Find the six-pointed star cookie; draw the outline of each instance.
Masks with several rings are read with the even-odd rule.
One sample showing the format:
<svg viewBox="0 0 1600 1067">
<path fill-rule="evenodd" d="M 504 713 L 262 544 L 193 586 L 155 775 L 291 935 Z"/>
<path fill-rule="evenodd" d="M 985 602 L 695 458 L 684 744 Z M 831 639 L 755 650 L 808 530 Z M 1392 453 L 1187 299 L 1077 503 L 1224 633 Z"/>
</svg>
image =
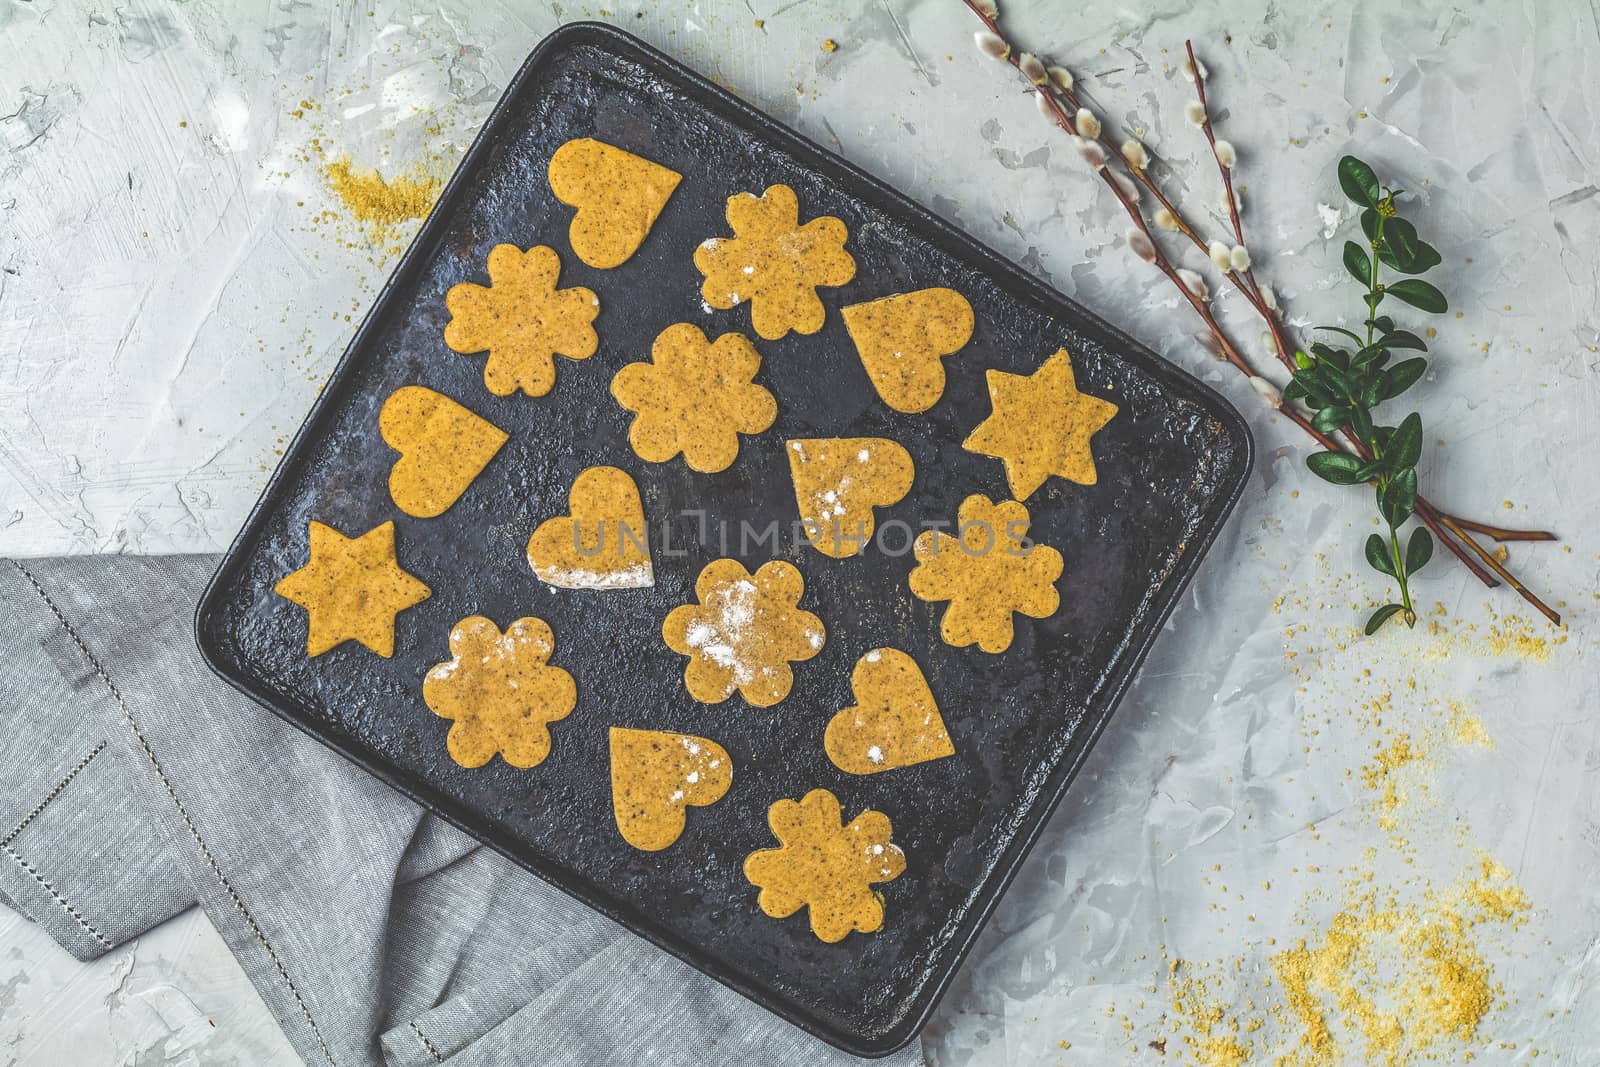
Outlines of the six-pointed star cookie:
<svg viewBox="0 0 1600 1067">
<path fill-rule="evenodd" d="M 1111 402 L 1078 392 L 1068 351 L 1060 349 L 1031 375 L 1018 375 L 990 369 L 986 374 L 993 412 L 962 442 L 966 450 L 1002 459 L 1014 498 L 1024 501 L 1053 474 L 1084 485 L 1096 484 L 1097 474 L 1090 448 L 1090 438 L 1115 416 L 1119 408 Z"/>
<path fill-rule="evenodd" d="M 309 616 L 307 655 L 317 656 L 348 640 L 355 640 L 386 659 L 393 655 L 396 614 L 430 597 L 430 587 L 400 567 L 396 559 L 394 522 L 388 521 L 353 539 L 328 526 L 312 520 L 309 524 L 310 558 L 307 564 L 278 581 L 274 591 L 304 608 Z"/>
</svg>

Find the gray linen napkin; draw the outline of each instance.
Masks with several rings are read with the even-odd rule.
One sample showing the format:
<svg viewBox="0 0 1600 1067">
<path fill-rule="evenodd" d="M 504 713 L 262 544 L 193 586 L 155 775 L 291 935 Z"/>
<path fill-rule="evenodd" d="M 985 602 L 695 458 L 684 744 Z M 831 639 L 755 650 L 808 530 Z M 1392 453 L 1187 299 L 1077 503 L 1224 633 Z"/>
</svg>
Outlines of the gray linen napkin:
<svg viewBox="0 0 1600 1067">
<path fill-rule="evenodd" d="M 38 923 L 78 959 L 92 959 L 196 904 L 203 907 L 307 1064 L 481 1067 L 507 1064 L 821 1067 L 859 1062 L 782 1022 L 492 853 L 219 682 L 200 661 L 190 632 L 194 606 L 216 557 L 99 557 L 0 562 L 0 595 L 10 624 L 0 629 L 0 727 L 0 898 Z M 915 1044 L 881 1064 L 904 1067 L 924 1062 Z"/>
</svg>

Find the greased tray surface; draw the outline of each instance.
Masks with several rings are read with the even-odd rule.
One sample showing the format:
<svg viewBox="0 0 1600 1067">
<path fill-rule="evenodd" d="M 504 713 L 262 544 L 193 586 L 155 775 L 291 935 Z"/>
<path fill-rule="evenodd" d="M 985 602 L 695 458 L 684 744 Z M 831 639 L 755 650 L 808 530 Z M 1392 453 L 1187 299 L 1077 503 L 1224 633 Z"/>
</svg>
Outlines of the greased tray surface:
<svg viewBox="0 0 1600 1067">
<path fill-rule="evenodd" d="M 601 24 L 571 24 L 546 38 L 516 77 L 344 356 L 205 594 L 196 619 L 199 645 L 217 673 L 287 719 L 503 853 L 796 1024 L 854 1053 L 879 1056 L 905 1044 L 924 1023 L 1042 824 L 1092 745 L 1178 594 L 1233 505 L 1251 466 L 1251 440 L 1238 414 L 1213 392 L 926 211 L 631 37 Z M 1121 412 L 1093 439 L 1098 485 L 1052 480 L 1028 500 L 1033 538 L 1064 553 L 1060 611 L 1043 621 L 1018 617 L 1014 644 L 999 656 L 944 645 L 938 630 L 944 607 L 912 598 L 906 580 L 916 560 L 891 536 L 882 550 L 835 561 L 787 535 L 796 509 L 783 441 L 792 437 L 885 436 L 903 444 L 917 464 L 912 492 L 877 520 L 952 520 L 966 495 L 1009 496 L 1000 461 L 964 451 L 960 442 L 990 412 L 984 370 L 1030 373 L 1060 346 L 1070 350 L 1080 390 L 1115 401 Z M 648 357 L 655 334 L 676 321 L 752 337 L 780 412 L 771 430 L 742 440 L 737 461 L 718 475 L 639 460 L 626 440 L 630 418 L 607 391 L 617 369 Z M 683 688 L 684 659 L 663 644 L 660 624 L 671 608 L 690 602 L 700 568 L 727 554 L 753 569 L 775 555 L 798 566 L 807 584 L 800 606 L 822 616 L 828 640 L 818 657 L 796 665 L 792 694 L 773 708 L 698 704 Z M 424 672 L 447 658 L 450 627 L 475 613 L 505 624 L 529 614 L 548 621 L 557 637 L 553 662 L 575 676 L 580 698 L 540 767 L 462 769 L 446 753 L 448 723 L 421 701 Z M 849 285 L 820 291 L 829 315 L 821 333 L 764 342 L 751 331 L 747 304 L 722 312 L 703 305 L 692 251 L 707 237 L 726 235 L 725 199 L 782 182 L 798 193 L 802 219 L 828 214 L 845 220 L 858 270 Z M 881 889 L 888 917 L 881 931 L 825 945 L 812 935 L 804 911 L 782 921 L 763 915 L 741 865 L 751 851 L 776 846 L 765 820 L 771 803 L 829 788 L 850 817 L 869 806 L 889 815 L 907 870 Z M 562 257 L 561 287 L 587 286 L 600 296 L 599 353 L 582 363 L 557 358 L 557 386 L 544 398 L 491 396 L 482 384 L 483 356 L 459 356 L 444 345 L 445 291 L 462 281 L 486 282 L 486 254 L 500 242 L 550 245 Z M 394 519 L 400 564 L 432 586 L 433 597 L 399 615 L 392 660 L 350 643 L 308 659 L 305 611 L 272 592 L 276 581 L 305 563 L 310 519 L 355 535 Z M 567 512 L 567 491 L 578 472 L 597 463 L 622 467 L 638 482 L 654 544 L 654 587 L 600 592 L 554 590 L 534 580 L 524 550 L 539 522 Z M 684 177 L 640 251 L 618 269 L 592 270 L 573 257 L 565 235 L 572 211 L 549 193 L 546 164 L 561 143 L 590 135 L 678 170 Z M 684 835 L 664 852 L 640 853 L 621 840 L 611 816 L 608 729 L 615 724 L 709 736 L 732 754 L 735 781 L 722 801 L 690 810 Z M 937 285 L 967 296 L 978 320 L 971 343 L 947 360 L 943 400 L 925 414 L 897 414 L 877 399 L 837 311 L 846 304 Z M 396 455 L 379 437 L 377 412 L 394 388 L 420 383 L 457 399 L 511 434 L 511 440 L 452 509 L 433 519 L 408 518 L 391 503 L 386 478 Z M 824 726 L 851 698 L 854 661 L 879 645 L 905 649 L 921 664 L 950 731 L 955 757 L 859 778 L 838 770 L 823 753 Z M 738 543 L 741 521 L 760 531 L 776 518 L 786 531 L 779 546 Z"/>
</svg>

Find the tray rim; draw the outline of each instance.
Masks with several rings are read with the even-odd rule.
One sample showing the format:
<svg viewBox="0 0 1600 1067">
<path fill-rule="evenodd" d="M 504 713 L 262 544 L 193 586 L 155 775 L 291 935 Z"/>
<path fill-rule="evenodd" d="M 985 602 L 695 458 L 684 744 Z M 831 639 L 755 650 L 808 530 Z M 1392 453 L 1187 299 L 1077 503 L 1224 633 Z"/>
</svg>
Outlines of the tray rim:
<svg viewBox="0 0 1600 1067">
<path fill-rule="evenodd" d="M 807 1033 L 855 1056 L 880 1059 L 906 1046 L 927 1024 L 1131 685 L 1169 617 L 1234 510 L 1254 469 L 1256 446 L 1247 422 L 1221 393 L 876 176 L 822 146 L 622 28 L 592 19 L 559 24 L 533 48 L 496 102 L 417 233 L 378 292 L 200 596 L 194 615 L 195 640 L 203 662 L 225 683 L 425 809 L 542 880 Z M 913 1009 L 874 1038 L 809 1014 L 770 989 L 730 971 L 687 940 L 606 895 L 593 881 L 500 840 L 481 817 L 428 784 L 409 780 L 401 769 L 353 745 L 322 713 L 278 690 L 221 648 L 216 623 L 227 588 L 237 579 L 248 547 L 259 538 L 259 524 L 284 493 L 298 455 L 335 411 L 342 381 L 355 371 L 359 354 L 384 323 L 396 289 L 426 265 L 423 249 L 430 248 L 483 157 L 494 145 L 500 126 L 511 117 L 512 103 L 543 62 L 569 48 L 588 44 L 620 57 L 664 69 L 667 77 L 714 99 L 740 122 L 839 183 L 860 185 L 947 250 L 953 245 L 994 282 L 1103 338 L 1118 356 L 1168 384 L 1177 384 L 1236 438 L 1238 469 L 1201 536 L 1191 540 L 1149 610 L 1142 639 L 1126 647 L 1121 667 L 1099 699 L 1105 710 L 1083 724 L 1083 740 L 1073 755 L 1052 769 L 1041 792 L 993 868 L 994 889 L 969 909 L 945 962 L 910 1000 Z"/>
</svg>

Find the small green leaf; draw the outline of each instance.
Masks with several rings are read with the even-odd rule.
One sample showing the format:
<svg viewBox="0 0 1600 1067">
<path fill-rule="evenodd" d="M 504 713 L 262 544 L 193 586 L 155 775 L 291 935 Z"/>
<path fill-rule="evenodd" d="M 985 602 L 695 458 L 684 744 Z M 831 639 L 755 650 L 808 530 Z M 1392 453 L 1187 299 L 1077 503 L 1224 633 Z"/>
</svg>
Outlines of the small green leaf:
<svg viewBox="0 0 1600 1067">
<path fill-rule="evenodd" d="M 1292 401 L 1304 399 L 1306 395 L 1306 391 L 1302 383 L 1292 379 L 1285 387 L 1283 391 L 1283 396 L 1286 401 Z"/>
<path fill-rule="evenodd" d="M 1397 577 L 1388 544 L 1381 535 L 1375 533 L 1370 535 L 1365 544 L 1365 556 L 1370 565 L 1376 570 L 1391 577 Z"/>
<path fill-rule="evenodd" d="M 1383 373 L 1379 400 L 1392 398 L 1401 394 L 1417 382 L 1427 370 L 1427 359 L 1416 357 L 1396 364 Z"/>
<path fill-rule="evenodd" d="M 1343 262 L 1350 274 L 1358 281 L 1367 286 L 1372 285 L 1372 266 L 1366 251 L 1359 245 L 1352 241 L 1346 241 L 1343 247 Z"/>
<path fill-rule="evenodd" d="M 1296 366 L 1303 369 L 1312 366 L 1313 361 L 1307 353 L 1301 350 L 1296 350 L 1293 358 Z"/>
<path fill-rule="evenodd" d="M 1379 342 L 1389 349 L 1406 349 L 1422 351 L 1426 351 L 1427 347 L 1421 338 L 1414 334 L 1407 331 L 1399 330 L 1388 332 Z"/>
<path fill-rule="evenodd" d="M 1372 637 L 1391 617 L 1403 610 L 1403 605 L 1391 603 L 1383 606 L 1375 611 L 1368 620 L 1365 626 L 1365 634 Z"/>
<path fill-rule="evenodd" d="M 1360 482 L 1371 482 L 1382 471 L 1383 467 L 1381 461 L 1373 460 L 1362 464 L 1356 472 Z"/>
<path fill-rule="evenodd" d="M 1291 381 L 1299 383 L 1306 391 L 1308 398 L 1317 402 L 1318 406 L 1324 406 L 1338 397 L 1337 390 L 1330 384 L 1325 375 L 1325 369 L 1321 364 L 1296 371 Z"/>
<path fill-rule="evenodd" d="M 1386 287 L 1386 292 L 1419 309 L 1435 314 L 1441 314 L 1449 309 L 1445 296 L 1437 288 L 1428 283 L 1416 278 L 1407 278 Z"/>
<path fill-rule="evenodd" d="M 1363 479 L 1358 476 L 1361 463 L 1357 457 L 1343 452 L 1321 451 L 1307 456 L 1307 466 L 1316 475 L 1331 483 L 1344 485 L 1359 484 Z"/>
<path fill-rule="evenodd" d="M 1316 413 L 1312 420 L 1313 428 L 1324 433 L 1332 433 L 1337 430 L 1347 422 L 1351 413 L 1349 408 L 1338 405 L 1333 405 L 1322 408 Z"/>
<path fill-rule="evenodd" d="M 1348 421 L 1352 430 L 1361 441 L 1370 441 L 1373 425 L 1370 413 L 1365 406 L 1359 405 L 1351 409 Z"/>
<path fill-rule="evenodd" d="M 1334 395 L 1330 399 L 1354 399 L 1354 383 L 1347 371 L 1329 362 L 1325 361 L 1317 368 L 1320 378 L 1330 386 Z"/>
<path fill-rule="evenodd" d="M 1375 208 L 1380 200 L 1380 190 L 1377 176 L 1370 166 L 1356 157 L 1347 155 L 1340 159 L 1337 170 L 1341 187 L 1350 200 Z"/>
<path fill-rule="evenodd" d="M 1365 347 L 1356 353 L 1352 360 L 1352 365 L 1358 368 L 1367 366 L 1382 356 L 1386 354 L 1386 348 L 1382 340 L 1370 346 Z"/>
<path fill-rule="evenodd" d="M 1406 570 L 1409 576 L 1421 570 L 1432 557 L 1434 546 L 1433 538 L 1426 528 L 1419 527 L 1412 533 L 1406 552 Z"/>
<path fill-rule="evenodd" d="M 1336 348 L 1316 341 L 1312 346 L 1312 352 L 1323 360 L 1326 365 L 1330 364 L 1340 371 L 1347 371 L 1350 363 L 1350 355 L 1346 350 Z"/>
<path fill-rule="evenodd" d="M 1363 388 L 1361 399 L 1362 405 L 1369 409 L 1381 402 L 1381 393 L 1384 379 L 1381 375 L 1366 382 Z"/>
<path fill-rule="evenodd" d="M 1370 292 L 1363 295 L 1363 299 L 1369 309 L 1369 313 L 1373 312 L 1379 304 L 1381 304 L 1385 297 L 1385 291 L 1381 289 L 1375 292 Z"/>
<path fill-rule="evenodd" d="M 1350 339 L 1358 345 L 1362 345 L 1366 343 L 1359 335 L 1345 328 L 1334 326 L 1320 326 L 1315 329 L 1338 333 Z"/>
<path fill-rule="evenodd" d="M 1387 264 L 1404 273 L 1417 273 L 1413 268 L 1418 250 L 1419 240 L 1415 226 L 1403 218 L 1396 216 L 1387 220 L 1384 227 L 1383 247 L 1380 251 L 1380 257 Z"/>
<path fill-rule="evenodd" d="M 1360 214 L 1360 225 L 1369 242 L 1379 240 L 1379 216 L 1373 208 L 1367 208 Z"/>
<path fill-rule="evenodd" d="M 1392 478 L 1380 496 L 1379 505 L 1385 519 L 1391 527 L 1399 527 L 1412 515 L 1415 509 L 1417 482 L 1415 469 L 1408 467 Z"/>
<path fill-rule="evenodd" d="M 1383 458 L 1390 469 L 1398 471 L 1413 467 L 1420 459 L 1422 443 L 1422 426 L 1420 415 L 1414 412 L 1404 419 L 1396 428 L 1384 449 Z"/>
<path fill-rule="evenodd" d="M 1412 274 L 1422 274 L 1436 266 L 1442 261 L 1441 255 L 1433 246 L 1423 241 L 1418 241 L 1417 248 L 1410 268 L 1404 272 Z"/>
</svg>

